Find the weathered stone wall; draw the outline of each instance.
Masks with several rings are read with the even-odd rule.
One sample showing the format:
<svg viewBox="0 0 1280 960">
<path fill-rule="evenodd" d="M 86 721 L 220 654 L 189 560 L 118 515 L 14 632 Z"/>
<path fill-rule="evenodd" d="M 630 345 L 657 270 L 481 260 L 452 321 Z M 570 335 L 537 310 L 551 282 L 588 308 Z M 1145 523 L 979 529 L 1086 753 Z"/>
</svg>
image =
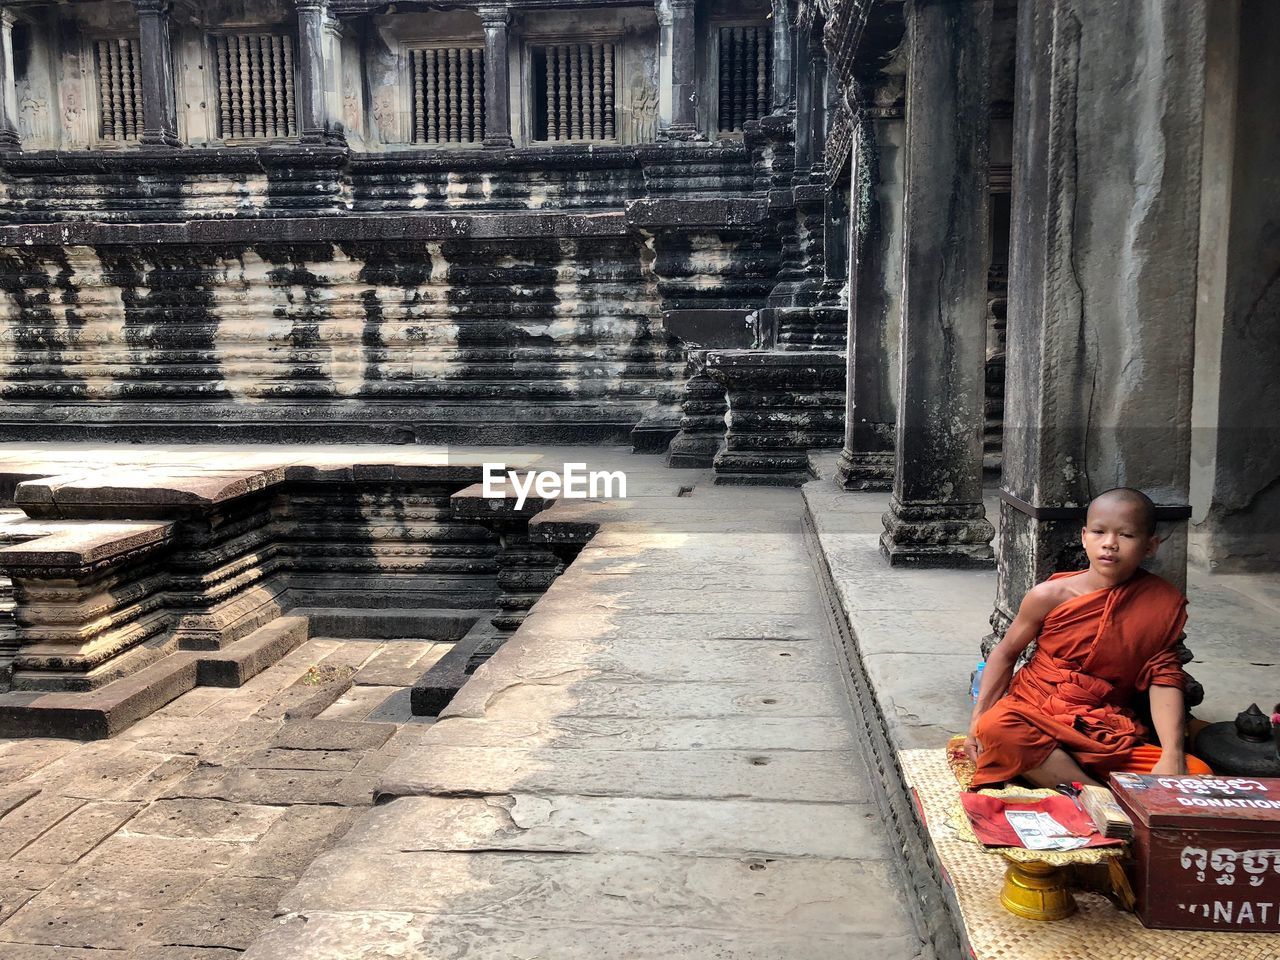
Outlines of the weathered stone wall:
<svg viewBox="0 0 1280 960">
<path fill-rule="evenodd" d="M 1280 121 L 1271 96 L 1280 82 L 1280 65 L 1273 54 L 1280 43 L 1280 7 L 1256 0 L 1215 4 L 1210 25 L 1199 281 L 1200 292 L 1196 321 L 1196 364 L 1192 446 L 1192 526 L 1189 548 L 1192 560 L 1209 569 L 1224 572 L 1280 568 L 1280 382 L 1274 373 L 1280 368 Z"/>
<path fill-rule="evenodd" d="M 518 440 L 526 428 L 569 439 L 586 431 L 601 439 L 626 433 L 644 407 L 673 394 L 684 357 L 660 328 L 657 282 L 640 242 L 625 236 L 396 243 L 23 247 L 0 250 L 0 396 L 5 400 L 0 436 L 29 437 L 29 424 L 42 422 L 52 436 L 81 436 L 113 424 L 153 436 L 218 435 L 265 439 L 293 434 L 448 440 Z"/>
<path fill-rule="evenodd" d="M 180 150 L 141 145 L 141 119 L 114 140 L 98 128 L 102 37 L 132 42 L 140 29 L 132 3 L 23 8 L 14 68 L 21 96 L 45 104 L 19 117 L 24 149 L 0 159 L 0 436 L 27 439 L 36 422 L 46 438 L 110 437 L 468 441 L 623 440 L 648 410 L 675 402 L 684 370 L 684 346 L 664 330 L 664 310 L 750 310 L 764 305 L 778 273 L 781 213 L 768 218 L 765 197 L 788 160 L 790 133 L 785 115 L 766 133 L 757 121 L 731 136 L 659 143 L 661 44 L 655 7 L 513 11 L 509 19 L 510 117 L 515 149 L 414 143 L 412 51 L 425 45 L 481 45 L 485 31 L 475 10 L 411 11 L 332 5 L 318 42 L 323 57 L 306 61 L 294 4 L 216 1 L 175 9 L 170 24 Z M 318 137 L 226 141 L 227 99 L 219 99 L 220 35 L 264 30 L 290 38 L 298 80 L 323 84 L 326 122 Z M 534 48 L 567 40 L 612 44 L 616 142 L 533 144 Z M 760 2 L 749 9 L 709 8 L 699 30 L 767 12 Z M 123 100 L 140 71 L 127 55 L 108 87 Z M 298 131 L 303 132 L 303 88 L 297 87 Z"/>
</svg>

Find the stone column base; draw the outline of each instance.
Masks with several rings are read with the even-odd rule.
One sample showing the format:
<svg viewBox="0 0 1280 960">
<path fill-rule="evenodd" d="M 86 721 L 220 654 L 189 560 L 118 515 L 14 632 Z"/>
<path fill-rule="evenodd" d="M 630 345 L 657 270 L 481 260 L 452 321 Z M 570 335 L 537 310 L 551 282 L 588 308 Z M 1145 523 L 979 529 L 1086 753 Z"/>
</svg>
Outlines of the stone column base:
<svg viewBox="0 0 1280 960">
<path fill-rule="evenodd" d="M 814 477 L 808 463 L 808 450 L 841 446 L 844 435 L 844 402 L 845 354 L 832 351 L 799 352 L 730 350 L 706 353 L 706 374 L 725 389 L 728 404 L 726 440 L 713 461 L 717 484 L 799 485 Z"/>
<path fill-rule="evenodd" d="M 705 139 L 694 123 L 673 123 L 662 130 L 659 137 L 659 141 L 693 141 Z"/>
<path fill-rule="evenodd" d="M 674 468 L 706 468 L 712 466 L 716 454 L 723 442 L 726 427 L 724 417 L 727 407 L 724 387 L 706 375 L 703 351 L 690 351 L 689 362 L 693 372 L 684 385 L 682 395 L 680 431 L 668 447 L 667 466 Z"/>
<path fill-rule="evenodd" d="M 499 596 L 497 602 L 500 612 L 489 620 L 493 627 L 505 631 L 512 631 L 518 628 L 535 604 L 563 570 L 560 560 L 549 548 L 529 542 L 527 520 L 517 524 L 501 524 L 499 531 L 501 547 L 497 555 Z"/>
<path fill-rule="evenodd" d="M 715 472 L 714 484 L 722 485 L 800 486 L 814 478 L 806 450 L 785 451 L 781 450 L 743 451 L 732 451 L 722 448 L 715 455 L 713 465 Z"/>
<path fill-rule="evenodd" d="M 894 476 L 895 456 L 893 451 L 855 452 L 846 447 L 842 451 L 837 467 L 836 476 L 836 484 L 846 490 L 877 491 L 892 490 Z"/>
<path fill-rule="evenodd" d="M 904 504 L 895 497 L 891 500 L 890 510 L 883 515 L 884 532 L 880 539 L 881 551 L 891 566 L 985 568 L 994 566 L 994 554 L 990 544 L 995 532 L 993 525 L 986 519 L 983 503 Z"/>
</svg>

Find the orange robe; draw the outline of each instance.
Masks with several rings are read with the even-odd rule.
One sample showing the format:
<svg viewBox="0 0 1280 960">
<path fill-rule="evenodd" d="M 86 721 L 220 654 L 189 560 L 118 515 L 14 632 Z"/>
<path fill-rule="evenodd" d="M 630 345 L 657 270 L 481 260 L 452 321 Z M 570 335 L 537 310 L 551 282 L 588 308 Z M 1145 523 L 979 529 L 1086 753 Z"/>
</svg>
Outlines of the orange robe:
<svg viewBox="0 0 1280 960">
<path fill-rule="evenodd" d="M 1174 647 L 1184 627 L 1186 599 L 1179 590 L 1158 576 L 1141 569 L 1125 583 L 1070 599 L 1053 609 L 1045 619 L 1033 657 L 1013 676 L 1007 694 L 979 718 L 975 734 L 982 746 L 973 783 L 975 788 L 1007 780 L 1041 765 L 1056 747 L 1061 747 L 1099 779 L 1119 770 L 1151 769 L 1150 731 L 1137 720 L 1131 706 L 1135 693 L 1157 686 L 1185 687 L 1185 677 Z M 1056 574 L 1051 579 L 1079 575 L 1078 571 Z"/>
</svg>

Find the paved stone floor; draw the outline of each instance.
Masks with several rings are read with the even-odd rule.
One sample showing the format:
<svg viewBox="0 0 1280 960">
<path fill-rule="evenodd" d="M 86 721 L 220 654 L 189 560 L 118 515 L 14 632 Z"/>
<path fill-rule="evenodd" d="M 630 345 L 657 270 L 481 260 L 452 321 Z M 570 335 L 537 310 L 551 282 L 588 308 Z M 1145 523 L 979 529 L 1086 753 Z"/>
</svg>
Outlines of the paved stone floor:
<svg viewBox="0 0 1280 960">
<path fill-rule="evenodd" d="M 142 960 L 217 959 L 238 956 L 271 919 L 277 902 L 317 854 L 343 835 L 362 809 L 370 806 L 377 775 L 394 756 L 424 733 L 429 725 L 409 715 L 407 688 L 448 646 L 423 640 L 383 641 L 318 638 L 310 640 L 240 689 L 197 688 L 109 741 L 84 744 L 61 740 L 0 740 L 0 956 L 7 960 L 126 957 Z"/>
<path fill-rule="evenodd" d="M 380 791 L 392 800 L 365 815 L 341 844 L 320 857 L 280 903 L 281 916 L 249 950 L 245 960 L 296 958 L 469 957 L 642 958 L 675 956 L 741 958 L 916 957 L 922 945 L 902 904 L 903 886 L 859 746 L 802 535 L 802 502 L 795 490 L 717 489 L 704 473 L 674 474 L 692 494 L 674 497 L 670 475 L 632 499 L 549 591 L 517 634 L 464 688 L 445 715 L 382 773 Z"/>
</svg>

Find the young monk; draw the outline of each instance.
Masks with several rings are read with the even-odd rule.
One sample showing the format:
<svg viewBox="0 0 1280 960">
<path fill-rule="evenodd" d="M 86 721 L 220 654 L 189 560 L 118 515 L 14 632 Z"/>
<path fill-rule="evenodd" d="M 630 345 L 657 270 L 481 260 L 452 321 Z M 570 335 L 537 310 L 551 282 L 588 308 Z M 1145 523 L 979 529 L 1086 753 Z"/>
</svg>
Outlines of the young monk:
<svg viewBox="0 0 1280 960">
<path fill-rule="evenodd" d="M 1028 592 L 1006 634 L 987 659 L 965 749 L 977 765 L 973 788 L 996 784 L 1020 776 L 1039 787 L 1072 782 L 1095 783 L 1120 770 L 1170 775 L 1210 772 L 1202 762 L 1184 754 L 1184 674 L 1174 648 L 1186 619 L 1184 595 L 1169 583 L 1139 566 L 1158 549 L 1154 504 L 1144 493 L 1119 487 L 1092 500 L 1080 536 L 1090 564 L 1086 570 L 1055 574 Z M 1147 745 L 1149 732 L 1131 709 L 1134 694 L 1149 690 L 1151 714 L 1160 748 Z M 1013 667 L 1031 640 L 1037 640 L 1037 651 L 1015 676 Z"/>
</svg>

